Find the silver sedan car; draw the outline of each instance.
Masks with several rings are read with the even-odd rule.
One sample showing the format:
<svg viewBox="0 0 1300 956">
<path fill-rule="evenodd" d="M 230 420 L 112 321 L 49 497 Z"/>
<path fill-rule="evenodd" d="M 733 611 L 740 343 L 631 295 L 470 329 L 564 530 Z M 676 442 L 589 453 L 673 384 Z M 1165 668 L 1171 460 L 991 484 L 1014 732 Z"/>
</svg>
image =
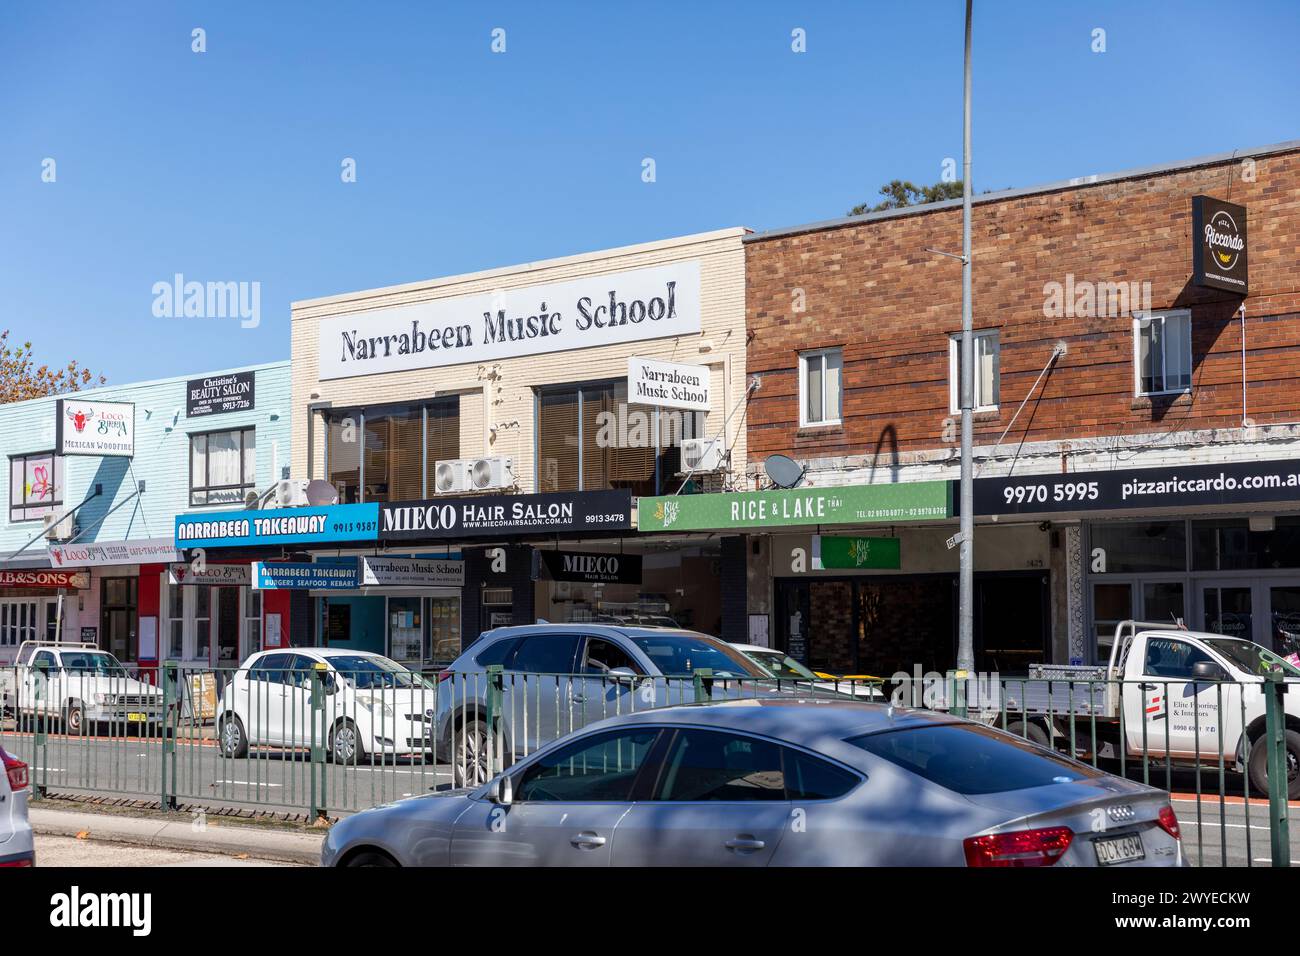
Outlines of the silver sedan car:
<svg viewBox="0 0 1300 956">
<path fill-rule="evenodd" d="M 363 811 L 334 825 L 323 844 L 322 864 L 339 866 L 552 865 L 596 866 L 701 865 L 1177 866 L 1183 863 L 1178 825 L 1165 792 L 1103 772 L 998 730 L 940 713 L 845 700 L 767 699 L 672 707 L 609 718 L 538 751 L 479 788 L 430 794 Z"/>
</svg>

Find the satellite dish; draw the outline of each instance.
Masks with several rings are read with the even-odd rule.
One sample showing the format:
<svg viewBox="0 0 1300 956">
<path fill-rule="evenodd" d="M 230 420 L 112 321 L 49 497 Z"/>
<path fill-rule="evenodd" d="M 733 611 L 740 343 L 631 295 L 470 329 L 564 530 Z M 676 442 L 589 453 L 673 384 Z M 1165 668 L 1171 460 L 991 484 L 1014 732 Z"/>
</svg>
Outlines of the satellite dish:
<svg viewBox="0 0 1300 956">
<path fill-rule="evenodd" d="M 774 454 L 767 457 L 764 463 L 764 469 L 767 475 L 774 485 L 779 488 L 792 488 L 798 485 L 804 476 L 806 469 L 793 459 L 781 454 Z"/>
<path fill-rule="evenodd" d="M 338 503 L 339 499 L 337 491 L 332 484 L 322 479 L 313 479 L 306 484 L 305 493 L 309 505 L 315 507 L 333 505 Z"/>
</svg>

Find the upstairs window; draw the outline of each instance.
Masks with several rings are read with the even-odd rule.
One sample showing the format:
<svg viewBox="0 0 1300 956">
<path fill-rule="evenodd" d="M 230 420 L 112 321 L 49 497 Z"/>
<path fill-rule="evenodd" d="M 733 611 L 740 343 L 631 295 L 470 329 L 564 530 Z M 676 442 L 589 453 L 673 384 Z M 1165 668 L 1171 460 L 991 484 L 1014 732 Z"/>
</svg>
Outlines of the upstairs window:
<svg viewBox="0 0 1300 956">
<path fill-rule="evenodd" d="M 1190 312 L 1180 311 L 1134 318 L 1134 343 L 1136 390 L 1137 395 L 1157 395 L 1190 391 L 1192 365 Z"/>
<path fill-rule="evenodd" d="M 842 391 L 842 349 L 834 348 L 802 353 L 799 357 L 800 385 L 800 426 L 838 425 L 841 421 Z"/>
<path fill-rule="evenodd" d="M 972 332 L 974 349 L 974 376 L 972 400 L 973 412 L 996 411 L 1000 402 L 1000 343 L 998 330 Z M 950 336 L 949 350 L 950 364 L 950 411 L 955 414 L 960 412 L 961 388 L 961 363 L 960 358 L 961 334 Z"/>
<path fill-rule="evenodd" d="M 249 428 L 190 435 L 190 502 L 191 506 L 243 504 L 247 493 L 256 490 L 255 429 Z"/>
<path fill-rule="evenodd" d="M 64 458 L 49 452 L 15 456 L 10 458 L 10 522 L 36 520 L 60 510 L 63 504 L 64 470 Z"/>
</svg>

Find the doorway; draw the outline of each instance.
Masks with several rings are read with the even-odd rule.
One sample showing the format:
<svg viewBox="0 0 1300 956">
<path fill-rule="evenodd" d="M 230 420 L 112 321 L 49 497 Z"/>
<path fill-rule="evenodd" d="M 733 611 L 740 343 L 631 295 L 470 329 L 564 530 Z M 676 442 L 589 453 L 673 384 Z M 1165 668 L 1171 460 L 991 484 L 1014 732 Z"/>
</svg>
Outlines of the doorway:
<svg viewBox="0 0 1300 956">
<path fill-rule="evenodd" d="M 1207 631 L 1253 641 L 1282 655 L 1300 652 L 1300 579 L 1293 578 L 1247 580 L 1237 579 L 1198 581 L 1196 611 L 1199 616 L 1198 626 Z"/>
<path fill-rule="evenodd" d="M 100 609 L 101 613 L 100 647 L 115 656 L 119 661 L 132 662 L 137 661 L 138 649 L 138 577 L 106 577 L 101 579 Z"/>
</svg>

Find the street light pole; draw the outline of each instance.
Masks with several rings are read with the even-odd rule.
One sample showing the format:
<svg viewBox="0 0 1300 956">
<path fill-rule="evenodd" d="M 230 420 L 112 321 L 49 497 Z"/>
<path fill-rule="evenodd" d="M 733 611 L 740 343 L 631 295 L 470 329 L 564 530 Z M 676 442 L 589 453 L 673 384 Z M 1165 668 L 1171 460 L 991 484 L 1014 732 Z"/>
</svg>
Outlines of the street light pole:
<svg viewBox="0 0 1300 956">
<path fill-rule="evenodd" d="M 973 646 L 973 424 L 972 417 L 974 364 L 971 291 L 972 281 L 971 218 L 971 62 L 972 0 L 966 0 L 965 11 L 963 134 L 963 164 L 962 333 L 960 347 L 960 388 L 961 442 L 960 453 L 959 634 L 957 669 L 969 671 L 974 669 Z"/>
</svg>

